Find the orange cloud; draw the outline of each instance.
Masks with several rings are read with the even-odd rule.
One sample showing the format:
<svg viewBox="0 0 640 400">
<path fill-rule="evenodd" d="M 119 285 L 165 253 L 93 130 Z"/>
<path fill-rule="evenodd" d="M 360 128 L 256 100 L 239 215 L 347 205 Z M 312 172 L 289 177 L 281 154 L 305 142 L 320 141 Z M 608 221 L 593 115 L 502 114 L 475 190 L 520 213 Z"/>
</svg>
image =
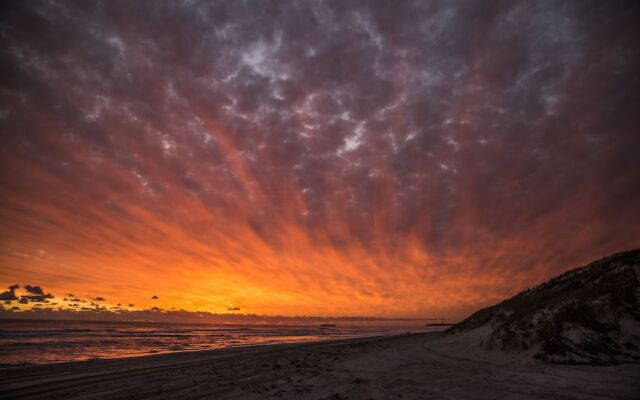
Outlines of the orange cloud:
<svg viewBox="0 0 640 400">
<path fill-rule="evenodd" d="M 401 4 L 391 13 L 378 5 L 282 5 L 284 12 L 264 13 L 234 4 L 212 5 L 211 13 L 177 5 L 149 12 L 134 3 L 126 6 L 149 17 L 143 25 L 110 3 L 104 13 L 91 5 L 80 11 L 59 3 L 41 9 L 27 2 L 10 5 L 5 39 L 11 44 L 5 56 L 10 68 L 0 82 L 3 107 L 0 111 L 0 285 L 28 282 L 56 293 L 82 293 L 136 306 L 226 312 L 230 307 L 257 314 L 341 316 L 348 315 L 459 318 L 581 263 L 638 245 L 638 231 L 630 221 L 640 220 L 640 166 L 634 149 L 640 148 L 635 96 L 638 47 L 630 38 L 636 22 L 614 5 L 603 6 L 601 16 L 615 25 L 599 33 L 585 28 L 602 22 L 580 4 L 536 10 L 523 1 L 477 14 L 473 4 Z"/>
</svg>

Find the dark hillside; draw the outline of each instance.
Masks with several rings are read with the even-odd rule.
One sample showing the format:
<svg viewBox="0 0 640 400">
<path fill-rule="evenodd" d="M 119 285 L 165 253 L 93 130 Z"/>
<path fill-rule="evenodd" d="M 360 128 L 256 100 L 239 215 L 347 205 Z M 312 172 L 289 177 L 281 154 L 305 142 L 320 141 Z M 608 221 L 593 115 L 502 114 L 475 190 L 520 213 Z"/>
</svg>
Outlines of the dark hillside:
<svg viewBox="0 0 640 400">
<path fill-rule="evenodd" d="M 517 295 L 494 306 L 482 309 L 446 332 L 454 334 L 486 327 L 487 335 L 482 344 L 489 349 L 529 351 L 537 358 L 552 362 L 575 363 L 601 363 L 640 362 L 640 248 L 607 257 L 565 273 L 533 288 L 525 290 Z"/>
</svg>

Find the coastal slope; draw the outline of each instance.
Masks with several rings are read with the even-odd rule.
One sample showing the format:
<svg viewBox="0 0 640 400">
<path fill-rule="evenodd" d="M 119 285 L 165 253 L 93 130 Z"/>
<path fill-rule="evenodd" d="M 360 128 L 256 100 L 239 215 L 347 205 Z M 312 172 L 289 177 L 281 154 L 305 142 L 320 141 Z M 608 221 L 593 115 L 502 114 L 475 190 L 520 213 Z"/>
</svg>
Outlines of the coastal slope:
<svg viewBox="0 0 640 400">
<path fill-rule="evenodd" d="M 579 364 L 611 364 L 640 361 L 640 248 L 603 258 L 580 268 L 574 269 L 535 287 L 523 291 L 517 295 L 496 305 L 481 310 L 448 330 L 449 334 L 466 336 L 488 350 L 499 350 L 523 353 L 548 362 Z"/>
</svg>

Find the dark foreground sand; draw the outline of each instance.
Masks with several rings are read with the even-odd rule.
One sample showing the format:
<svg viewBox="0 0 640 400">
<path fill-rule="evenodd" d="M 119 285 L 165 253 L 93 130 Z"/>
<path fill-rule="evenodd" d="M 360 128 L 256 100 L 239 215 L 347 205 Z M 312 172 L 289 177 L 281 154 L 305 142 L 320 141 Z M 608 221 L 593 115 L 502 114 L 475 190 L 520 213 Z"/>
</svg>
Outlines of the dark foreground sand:
<svg viewBox="0 0 640 400">
<path fill-rule="evenodd" d="M 0 371 L 0 398 L 9 399 L 260 399 L 267 398 L 348 399 L 640 399 L 640 365 L 634 364 L 601 367 L 547 365 L 501 354 L 483 352 L 467 344 L 464 339 L 439 338 L 437 334 L 420 334 L 389 338 L 347 340 L 331 342 L 252 347 L 200 352 L 169 354 L 125 359 L 92 361 L 16 368 Z"/>
</svg>

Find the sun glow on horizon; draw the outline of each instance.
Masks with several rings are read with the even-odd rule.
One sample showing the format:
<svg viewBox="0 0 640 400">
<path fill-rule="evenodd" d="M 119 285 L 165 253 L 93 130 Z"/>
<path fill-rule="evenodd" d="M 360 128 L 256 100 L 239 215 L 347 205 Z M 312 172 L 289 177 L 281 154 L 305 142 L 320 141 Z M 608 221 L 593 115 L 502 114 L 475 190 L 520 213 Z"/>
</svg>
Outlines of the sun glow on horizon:
<svg viewBox="0 0 640 400">
<path fill-rule="evenodd" d="M 638 81 L 626 79 L 638 70 L 640 55 L 630 33 L 636 23 L 617 9 L 603 6 L 617 23 L 600 32 L 586 28 L 598 17 L 584 12 L 581 4 L 541 7 L 517 1 L 497 11 L 478 4 L 396 4 L 391 10 L 379 3 L 278 3 L 250 9 L 237 2 L 192 5 L 171 2 L 160 5 L 129 3 L 130 13 L 122 13 L 117 3 L 83 4 L 14 2 L 2 17 L 6 73 L 0 81 L 0 287 L 29 283 L 61 297 L 69 293 L 104 299 L 107 307 L 198 311 L 298 316 L 444 317 L 455 320 L 596 257 L 637 246 L 640 194 L 636 100 Z"/>
</svg>

